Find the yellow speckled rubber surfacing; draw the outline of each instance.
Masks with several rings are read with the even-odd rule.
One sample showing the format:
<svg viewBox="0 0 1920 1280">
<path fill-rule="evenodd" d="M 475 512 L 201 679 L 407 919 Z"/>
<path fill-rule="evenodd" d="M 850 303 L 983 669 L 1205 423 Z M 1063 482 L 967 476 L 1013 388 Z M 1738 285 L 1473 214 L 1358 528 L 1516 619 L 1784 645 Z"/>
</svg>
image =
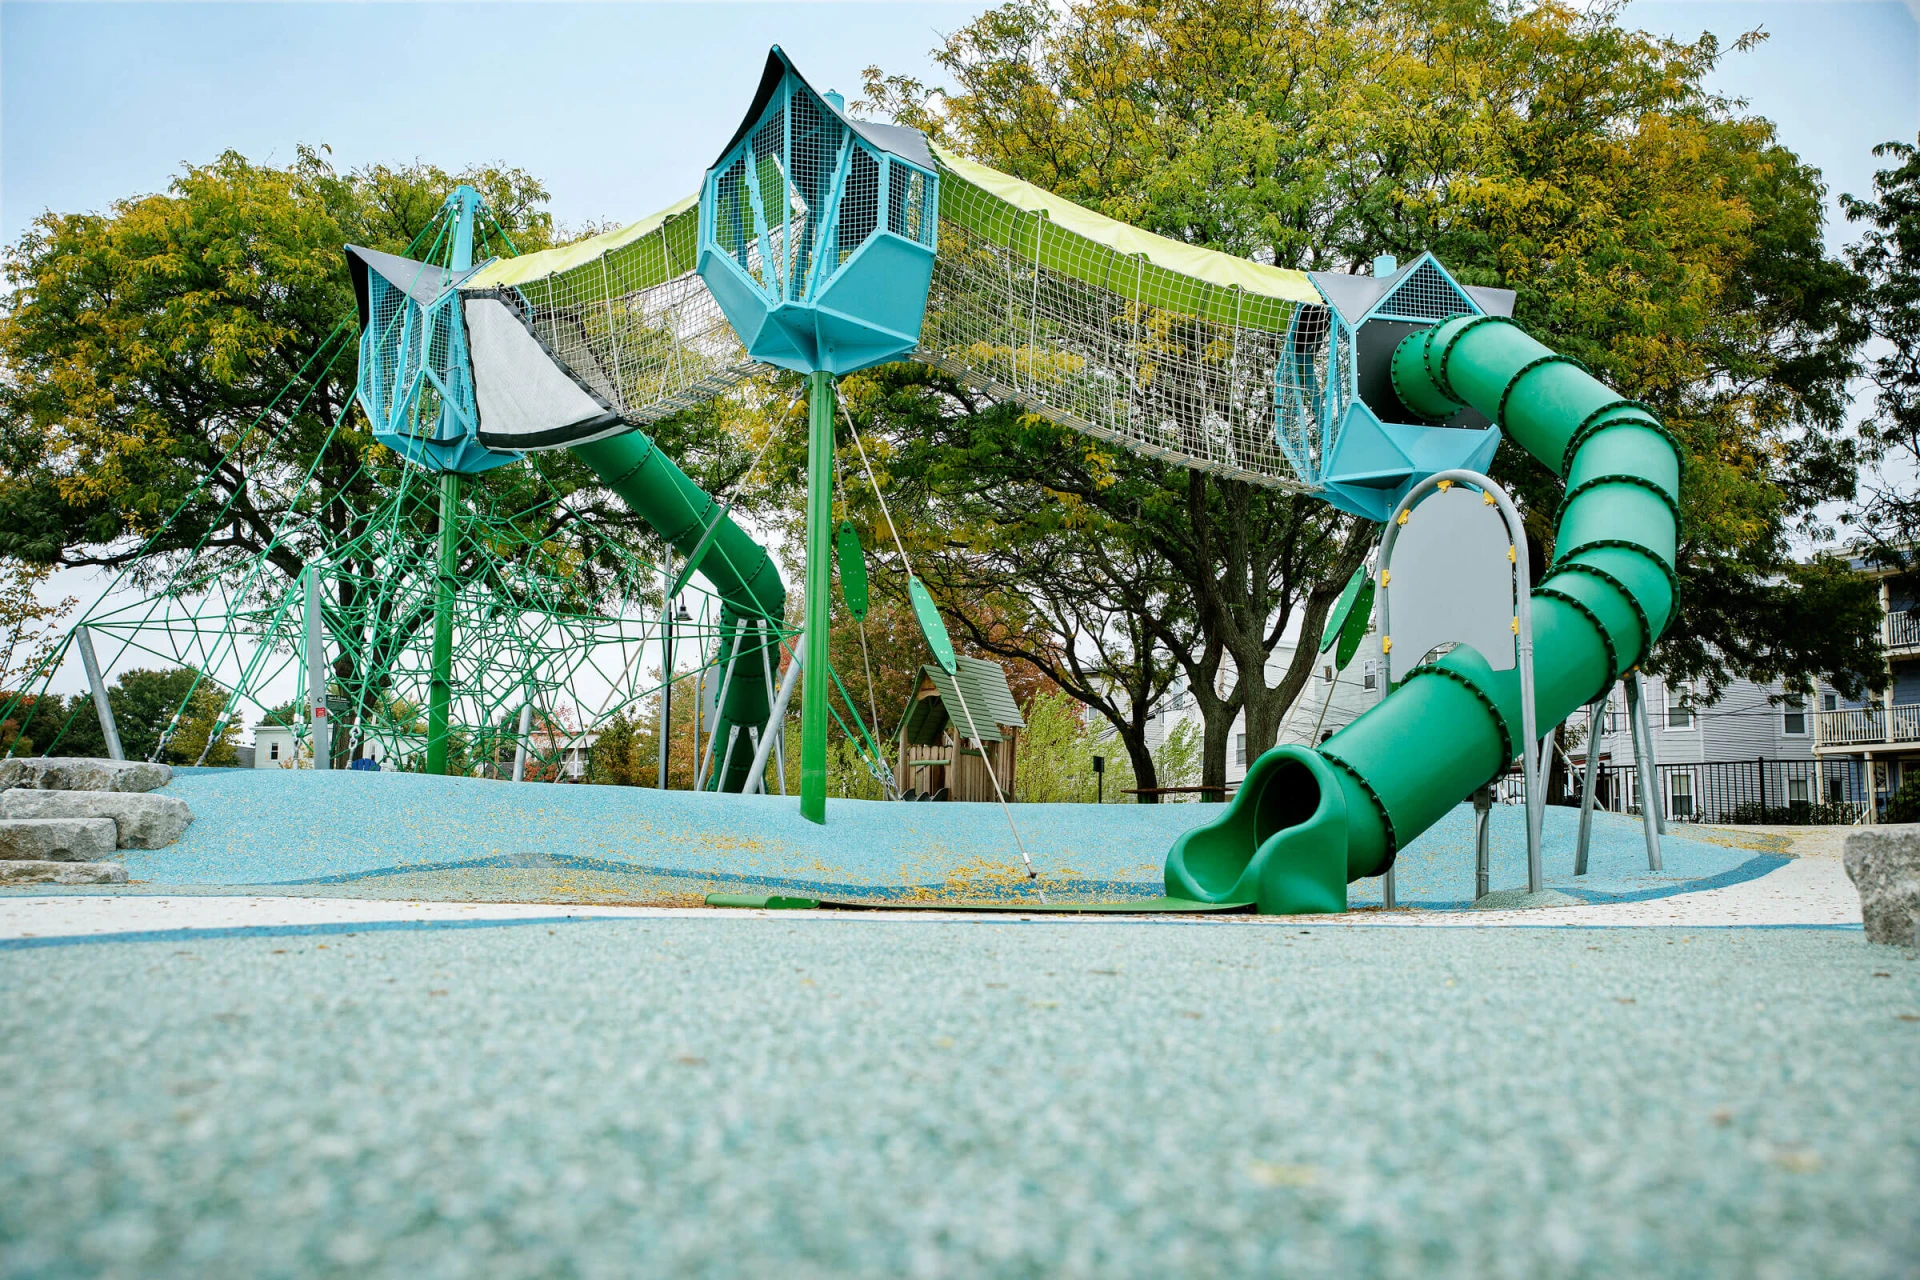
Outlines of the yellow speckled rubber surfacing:
<svg viewBox="0 0 1920 1280">
<path fill-rule="evenodd" d="M 709 906 L 753 909 L 930 911 L 951 913 L 1084 914 L 1251 914 L 1256 908 L 1253 902 L 1206 903 L 1171 897 L 1151 898 L 1128 902 L 1091 903 L 985 902 L 902 900 L 870 900 L 815 898 L 797 896 L 714 893 L 704 899 Z"/>
</svg>

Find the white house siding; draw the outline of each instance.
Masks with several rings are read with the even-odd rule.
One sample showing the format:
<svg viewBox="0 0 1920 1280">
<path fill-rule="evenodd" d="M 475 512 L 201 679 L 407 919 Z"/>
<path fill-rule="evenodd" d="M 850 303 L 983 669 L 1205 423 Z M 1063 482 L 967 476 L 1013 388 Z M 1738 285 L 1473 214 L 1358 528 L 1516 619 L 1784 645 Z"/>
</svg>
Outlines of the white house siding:
<svg viewBox="0 0 1920 1280">
<path fill-rule="evenodd" d="M 1385 694 L 1385 664 L 1376 630 L 1371 630 L 1347 668 L 1332 679 L 1332 654 L 1317 655 L 1312 675 L 1283 720 L 1276 743 L 1308 745 L 1347 725 L 1380 700 Z M 1183 720 L 1199 721 L 1199 712 L 1190 693 L 1181 688 L 1168 695 L 1156 716 L 1147 725 L 1146 736 L 1150 747 L 1158 748 L 1174 725 Z M 1245 741 L 1245 713 L 1235 718 L 1228 741 L 1226 777 L 1230 787 L 1243 779 L 1254 754 Z M 1296 645 L 1284 642 L 1268 657 L 1266 677 L 1270 686 L 1282 677 L 1294 660 Z M 1232 686 L 1235 674 L 1230 660 L 1223 662 L 1219 679 L 1222 691 Z"/>
<path fill-rule="evenodd" d="M 1674 726 L 1672 711 L 1681 705 L 1681 686 L 1671 688 L 1660 676 L 1643 678 L 1654 735 L 1654 755 L 1660 764 L 1766 760 L 1810 760 L 1812 756 L 1812 699 L 1808 699 L 1799 734 L 1787 732 L 1789 709 L 1782 703 L 1768 701 L 1785 693 L 1782 685 L 1761 686 L 1744 679 L 1734 679 L 1714 704 L 1694 704 L 1690 726 Z M 1609 699 L 1609 712 L 1601 742 L 1602 753 L 1621 763 L 1632 758 L 1632 746 L 1627 727 L 1624 687 L 1616 685 Z"/>
</svg>

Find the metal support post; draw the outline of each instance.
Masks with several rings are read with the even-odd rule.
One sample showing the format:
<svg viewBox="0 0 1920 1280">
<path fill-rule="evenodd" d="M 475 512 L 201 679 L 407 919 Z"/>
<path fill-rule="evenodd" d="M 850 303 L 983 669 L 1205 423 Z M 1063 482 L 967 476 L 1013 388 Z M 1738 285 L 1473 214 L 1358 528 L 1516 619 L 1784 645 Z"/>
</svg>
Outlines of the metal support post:
<svg viewBox="0 0 1920 1280">
<path fill-rule="evenodd" d="M 662 648 L 662 674 L 660 730 L 657 772 L 657 788 L 665 791 L 669 785 L 669 774 L 671 723 L 671 710 L 674 660 L 673 653 L 674 600 L 665 597 L 663 611 Z"/>
<path fill-rule="evenodd" d="M 1864 825 L 1872 826 L 1878 825 L 1877 808 L 1877 773 L 1874 753 L 1866 750 L 1863 754 L 1865 801 Z"/>
<path fill-rule="evenodd" d="M 310 562 L 306 570 L 304 647 L 305 651 L 309 718 L 314 770 L 326 770 L 331 768 L 331 737 L 329 715 L 326 703 L 327 675 L 323 605 L 323 583 L 318 564 Z"/>
<path fill-rule="evenodd" d="M 452 677 L 453 615 L 457 563 L 460 475 L 452 471 L 440 474 L 438 542 L 428 718 L 427 773 L 442 776 L 448 772 Z"/>
<path fill-rule="evenodd" d="M 524 780 L 533 710 L 532 701 L 530 697 L 520 710 L 512 780 L 517 783 Z"/>
<path fill-rule="evenodd" d="M 1581 809 L 1574 872 L 1577 877 L 1586 874 L 1588 869 L 1590 840 L 1594 807 L 1601 720 L 1610 692 L 1610 688 L 1588 706 L 1589 720 L 1586 757 L 1581 794 Z"/>
<path fill-rule="evenodd" d="M 1630 674 L 1626 684 L 1630 735 L 1633 739 L 1637 782 L 1650 870 L 1661 871 L 1663 864 L 1659 837 L 1664 828 L 1660 815 L 1661 801 L 1652 746 L 1652 736 L 1641 674 L 1636 670 Z"/>
<path fill-rule="evenodd" d="M 695 781 L 695 790 L 707 790 L 707 778 L 713 768 L 718 747 L 718 739 L 724 719 L 720 711 L 728 695 L 739 656 L 739 649 L 744 640 L 745 628 L 737 626 L 733 629 L 733 643 L 715 702 L 715 709 L 711 717 L 711 729 L 704 759 L 700 765 L 699 776 Z M 727 756 L 730 760 L 734 735 L 732 726 L 728 726 L 728 739 Z M 721 777 L 715 780 L 714 790 L 720 790 L 724 782 L 725 763 L 721 767 Z M 722 635 L 729 630 L 723 620 Z"/>
<path fill-rule="evenodd" d="M 1394 909 L 1397 905 L 1396 890 L 1394 874 L 1394 868 L 1390 866 L 1382 877 L 1383 907 L 1387 909 Z"/>
<path fill-rule="evenodd" d="M 776 651 L 777 633 L 770 622 L 765 619 L 759 619 L 757 634 L 760 646 L 765 687 L 772 690 L 775 686 L 772 673 L 772 654 Z M 773 734 L 773 758 L 780 794 L 786 795 L 783 746 L 784 724 L 774 728 L 771 721 L 768 733 Z M 755 759 L 762 759 L 759 747 L 762 734 L 756 732 L 754 740 Z M 743 787 L 743 793 L 750 791 L 752 787 Z"/>
<path fill-rule="evenodd" d="M 124 760 L 125 756 L 105 684 L 92 643 L 89 627 L 81 626 L 76 629 L 75 635 L 109 757 L 114 760 Z"/>
<path fill-rule="evenodd" d="M 805 619 L 802 723 L 800 814 L 814 823 L 825 823 L 827 772 L 826 752 L 829 713 L 828 644 L 832 566 L 832 476 L 835 385 L 826 371 L 809 374 L 809 422 L 808 489 L 804 615 Z"/>
<path fill-rule="evenodd" d="M 1490 837 L 1492 798 L 1492 788 L 1490 784 L 1475 791 L 1472 797 L 1475 813 L 1475 900 L 1485 897 L 1490 891 Z"/>
</svg>

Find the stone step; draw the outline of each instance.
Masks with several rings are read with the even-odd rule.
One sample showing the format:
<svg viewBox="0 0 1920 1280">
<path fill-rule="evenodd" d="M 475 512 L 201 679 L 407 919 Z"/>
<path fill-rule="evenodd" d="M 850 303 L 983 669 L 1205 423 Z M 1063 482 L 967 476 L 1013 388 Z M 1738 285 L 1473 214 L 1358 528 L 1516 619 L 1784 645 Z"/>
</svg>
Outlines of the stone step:
<svg viewBox="0 0 1920 1280">
<path fill-rule="evenodd" d="M 82 862 L 39 860 L 0 861 L 0 886 L 35 884 L 81 885 L 92 884 L 125 884 L 128 878 L 124 865 L 110 862 Z"/>
<path fill-rule="evenodd" d="M 172 770 L 169 765 L 90 758 L 56 757 L 22 757 L 0 760 L 0 790 L 15 788 L 135 793 L 144 793 L 163 787 L 171 780 Z"/>
<path fill-rule="evenodd" d="M 36 861 L 91 862 L 115 851 L 118 833 L 113 820 L 105 818 L 0 818 L 0 861 Z"/>
<path fill-rule="evenodd" d="M 159 849 L 175 842 L 194 818 L 187 804 L 175 798 L 155 794 L 62 790 L 15 789 L 0 792 L 0 819 L 105 818 L 116 823 L 118 848 Z"/>
</svg>

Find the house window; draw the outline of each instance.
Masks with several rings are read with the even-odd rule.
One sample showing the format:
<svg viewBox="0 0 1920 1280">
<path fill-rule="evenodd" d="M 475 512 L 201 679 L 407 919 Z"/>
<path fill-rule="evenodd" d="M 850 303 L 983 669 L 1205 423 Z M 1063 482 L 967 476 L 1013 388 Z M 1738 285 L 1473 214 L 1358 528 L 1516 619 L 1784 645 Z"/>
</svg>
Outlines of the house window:
<svg viewBox="0 0 1920 1280">
<path fill-rule="evenodd" d="M 1667 688 L 1665 692 L 1666 706 L 1666 728 L 1670 730 L 1688 730 L 1694 728 L 1694 710 L 1692 704 L 1693 693 L 1689 685 L 1682 683 Z"/>
<path fill-rule="evenodd" d="M 1827 693 L 1822 696 L 1822 709 L 1826 711 L 1834 711 L 1838 709 L 1837 704 L 1837 695 L 1833 693 Z"/>
<path fill-rule="evenodd" d="M 273 741 L 269 747 L 269 760 L 275 760 L 279 759 L 280 753 L 280 745 L 278 741 Z"/>
<path fill-rule="evenodd" d="M 1330 683 L 1334 678 L 1334 668 L 1330 665 L 1325 665 L 1323 668 L 1322 679 Z"/>
<path fill-rule="evenodd" d="M 1787 794 L 1789 806 L 1810 804 L 1809 779 L 1802 777 L 1789 779 L 1787 785 Z"/>
<path fill-rule="evenodd" d="M 1691 818 L 1694 814 L 1693 779 L 1691 773 L 1679 772 L 1670 776 L 1670 816 L 1675 819 Z"/>
<path fill-rule="evenodd" d="M 1246 733 L 1238 733 L 1236 737 L 1236 748 L 1238 765 L 1243 768 L 1247 765 Z"/>
<path fill-rule="evenodd" d="M 1365 664 L 1364 673 L 1364 690 L 1376 690 L 1378 686 L 1378 670 L 1376 662 L 1370 660 Z"/>
<path fill-rule="evenodd" d="M 1784 701 L 1783 733 L 1790 736 L 1804 736 L 1807 732 L 1806 704 L 1804 696 L 1799 694 L 1789 694 Z"/>
</svg>

